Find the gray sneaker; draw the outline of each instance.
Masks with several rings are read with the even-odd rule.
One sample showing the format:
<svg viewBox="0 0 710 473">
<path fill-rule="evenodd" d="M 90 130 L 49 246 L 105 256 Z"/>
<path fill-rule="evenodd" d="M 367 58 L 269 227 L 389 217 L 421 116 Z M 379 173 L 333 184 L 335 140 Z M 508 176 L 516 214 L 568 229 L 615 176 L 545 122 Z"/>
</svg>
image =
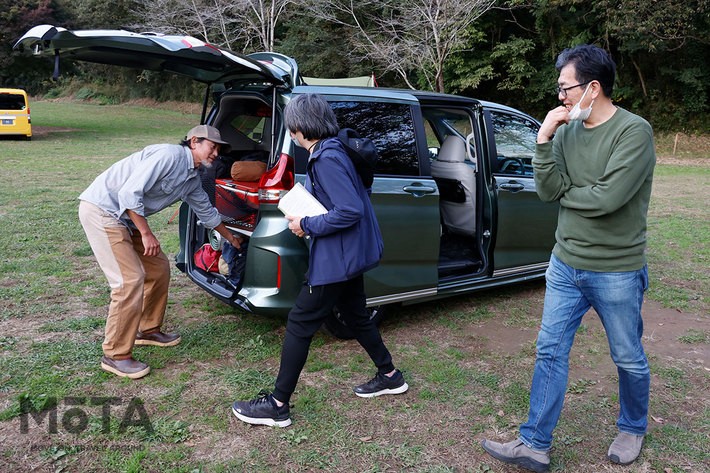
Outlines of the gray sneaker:
<svg viewBox="0 0 710 473">
<path fill-rule="evenodd" d="M 639 456 L 644 440 L 644 435 L 638 435 L 622 432 L 620 432 L 615 439 L 609 448 L 607 456 L 611 462 L 622 465 L 628 465 L 634 462 Z"/>
<path fill-rule="evenodd" d="M 485 451 L 495 458 L 506 463 L 514 464 L 534 472 L 541 473 L 549 471 L 550 460 L 549 451 L 534 450 L 528 447 L 519 439 L 503 444 L 487 440 L 483 440 L 482 445 Z"/>
</svg>

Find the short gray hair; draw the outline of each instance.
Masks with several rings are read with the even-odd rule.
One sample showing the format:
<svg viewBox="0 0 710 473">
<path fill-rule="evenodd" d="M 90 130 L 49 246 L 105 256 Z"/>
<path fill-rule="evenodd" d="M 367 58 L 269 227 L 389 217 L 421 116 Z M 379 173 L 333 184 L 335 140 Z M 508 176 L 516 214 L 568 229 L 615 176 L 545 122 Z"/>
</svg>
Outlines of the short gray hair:
<svg viewBox="0 0 710 473">
<path fill-rule="evenodd" d="M 319 140 L 338 135 L 339 128 L 335 114 L 324 97 L 318 94 L 305 94 L 298 95 L 287 104 L 284 111 L 284 123 L 287 129 L 293 133 L 300 131 L 306 140 Z"/>
</svg>

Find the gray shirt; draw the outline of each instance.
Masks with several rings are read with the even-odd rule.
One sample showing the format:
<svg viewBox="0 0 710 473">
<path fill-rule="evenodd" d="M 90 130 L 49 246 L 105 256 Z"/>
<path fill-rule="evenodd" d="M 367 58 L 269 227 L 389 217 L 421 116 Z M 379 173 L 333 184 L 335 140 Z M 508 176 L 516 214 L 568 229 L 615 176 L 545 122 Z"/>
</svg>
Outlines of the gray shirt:
<svg viewBox="0 0 710 473">
<path fill-rule="evenodd" d="M 147 217 L 158 212 L 180 200 L 188 204 L 206 227 L 213 228 L 221 223 L 221 218 L 216 209 L 212 206 L 206 193 L 202 187 L 198 171 L 195 167 L 190 149 L 182 145 L 160 144 L 149 146 L 115 163 L 96 178 L 90 186 L 78 198 L 93 203 L 128 226 L 133 227 L 125 210 L 131 210 L 142 216 Z"/>
</svg>

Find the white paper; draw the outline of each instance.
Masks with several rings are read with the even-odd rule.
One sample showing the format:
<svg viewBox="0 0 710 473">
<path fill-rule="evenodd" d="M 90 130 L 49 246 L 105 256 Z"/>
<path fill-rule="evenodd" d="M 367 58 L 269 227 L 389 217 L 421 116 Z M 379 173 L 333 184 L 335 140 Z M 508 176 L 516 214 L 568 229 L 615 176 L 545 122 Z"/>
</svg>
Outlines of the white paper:
<svg viewBox="0 0 710 473">
<path fill-rule="evenodd" d="M 305 217 L 319 215 L 327 213 L 327 209 L 311 194 L 300 183 L 296 183 L 293 188 L 286 193 L 279 201 L 278 207 L 284 215 Z"/>
</svg>

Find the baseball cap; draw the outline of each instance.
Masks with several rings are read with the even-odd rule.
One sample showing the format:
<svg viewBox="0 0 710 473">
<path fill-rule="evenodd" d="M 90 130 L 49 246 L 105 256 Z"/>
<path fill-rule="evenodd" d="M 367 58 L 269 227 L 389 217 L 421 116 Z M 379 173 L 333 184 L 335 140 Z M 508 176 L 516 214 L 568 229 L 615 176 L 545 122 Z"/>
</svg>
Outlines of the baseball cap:
<svg viewBox="0 0 710 473">
<path fill-rule="evenodd" d="M 190 130 L 187 135 L 187 140 L 189 140 L 193 137 L 204 138 L 208 140 L 221 145 L 220 151 L 226 153 L 231 149 L 231 146 L 226 142 L 222 140 L 219 130 L 214 127 L 207 125 L 197 125 Z"/>
</svg>

